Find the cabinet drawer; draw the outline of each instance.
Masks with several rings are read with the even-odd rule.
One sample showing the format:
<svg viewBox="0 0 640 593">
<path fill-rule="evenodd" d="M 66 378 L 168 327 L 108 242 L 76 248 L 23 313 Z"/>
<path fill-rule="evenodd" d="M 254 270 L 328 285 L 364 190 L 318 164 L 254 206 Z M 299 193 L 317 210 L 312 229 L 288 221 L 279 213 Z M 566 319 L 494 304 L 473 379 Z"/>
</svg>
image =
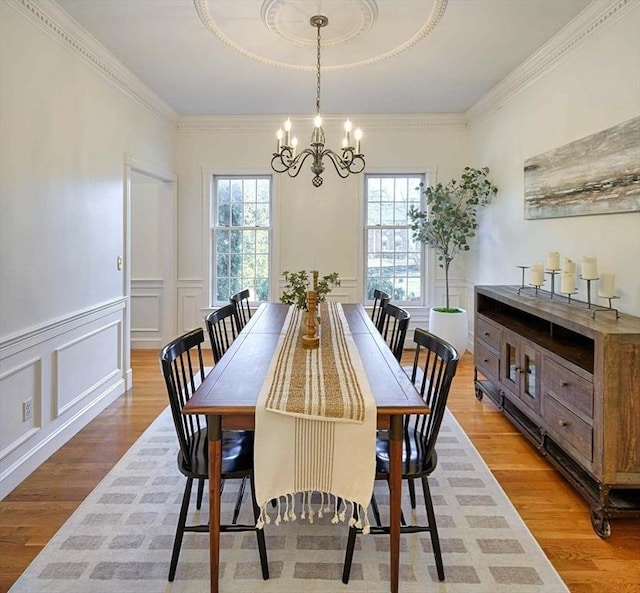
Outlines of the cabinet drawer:
<svg viewBox="0 0 640 593">
<path fill-rule="evenodd" d="M 583 378 L 547 357 L 544 357 L 542 365 L 542 388 L 545 395 L 549 394 L 564 404 L 568 404 L 585 413 L 589 418 L 593 418 L 593 383 Z"/>
<path fill-rule="evenodd" d="M 491 348 L 497 352 L 499 351 L 501 342 L 501 329 L 479 316 L 476 316 L 476 321 L 475 334 L 476 338 L 483 341 Z"/>
<path fill-rule="evenodd" d="M 569 444 L 586 459 L 591 462 L 593 457 L 592 452 L 593 431 L 591 426 L 585 422 L 555 399 L 545 394 L 543 401 L 543 413 L 546 429 L 553 435 L 557 437 L 560 442 L 557 444 Z"/>
<path fill-rule="evenodd" d="M 499 378 L 499 356 L 486 348 L 482 343 L 476 342 L 474 355 L 475 359 L 475 366 L 484 374 L 491 378 L 498 380 Z"/>
</svg>

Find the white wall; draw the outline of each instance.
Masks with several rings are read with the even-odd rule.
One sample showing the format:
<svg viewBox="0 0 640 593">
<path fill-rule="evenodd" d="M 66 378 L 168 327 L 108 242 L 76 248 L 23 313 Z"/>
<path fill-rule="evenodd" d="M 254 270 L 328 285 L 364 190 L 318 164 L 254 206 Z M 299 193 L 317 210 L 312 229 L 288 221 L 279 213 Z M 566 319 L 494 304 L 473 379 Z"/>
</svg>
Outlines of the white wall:
<svg viewBox="0 0 640 593">
<path fill-rule="evenodd" d="M 271 173 L 270 160 L 275 147 L 275 132 L 286 117 L 278 118 L 183 118 L 179 124 L 177 144 L 177 164 L 179 180 L 179 326 L 186 330 L 198 325 L 207 306 L 204 231 L 210 175 L 230 173 Z M 309 165 L 305 164 L 298 178 L 274 174 L 274 216 L 278 239 L 275 249 L 275 271 L 271 298 L 278 299 L 280 292 L 280 275 L 283 270 L 310 269 L 315 263 L 322 274 L 338 271 L 343 281 L 340 288 L 334 290 L 334 295 L 347 302 L 361 302 L 364 294 L 362 253 L 365 225 L 362 221 L 364 174 L 341 180 L 329 164 L 324 175 L 324 183 L 319 189 L 312 186 Z M 405 116 L 401 117 L 359 116 L 351 114 L 351 120 L 364 129 L 362 148 L 366 158 L 368 172 L 435 172 L 439 180 L 459 175 L 468 158 L 466 124 L 463 116 Z M 339 127 L 344 117 L 325 117 L 327 145 L 338 149 L 342 134 Z M 313 120 L 309 117 L 292 119 L 295 131 L 303 146 L 310 136 Z M 460 291 L 466 286 L 462 278 L 453 280 Z"/>
<path fill-rule="evenodd" d="M 66 17 L 53 4 L 33 13 L 19 0 L 0 1 L 0 120 L 2 126 L 0 156 L 0 498 L 124 390 L 126 369 L 125 351 L 126 304 L 123 271 L 117 269 L 117 258 L 124 255 L 124 186 L 125 154 L 167 170 L 173 169 L 174 126 L 166 116 L 168 109 L 153 110 L 145 90 L 136 96 L 135 83 L 117 72 L 118 66 L 103 60 L 102 49 L 70 42 L 82 37 L 82 31 L 73 31 Z M 33 400 L 33 419 L 23 420 L 22 401 Z M 132 82 L 127 90 L 114 80 Z"/>
<path fill-rule="evenodd" d="M 583 256 L 598 256 L 600 270 L 615 272 L 620 300 L 614 303 L 619 309 L 634 315 L 640 315 L 640 212 L 524 221 L 523 162 L 528 158 L 607 128 L 640 115 L 640 3 L 634 2 L 622 13 L 613 17 L 574 49 L 555 67 L 474 123 L 470 128 L 471 160 L 490 166 L 493 179 L 500 191 L 493 205 L 482 213 L 480 231 L 473 255 L 470 279 L 475 284 L 519 284 L 521 272 L 516 266 L 544 260 L 547 251 L 559 251 L 562 257 L 569 257 L 580 264 Z M 586 296 L 585 282 L 578 280 L 581 291 L 577 297 L 584 300 Z"/>
</svg>

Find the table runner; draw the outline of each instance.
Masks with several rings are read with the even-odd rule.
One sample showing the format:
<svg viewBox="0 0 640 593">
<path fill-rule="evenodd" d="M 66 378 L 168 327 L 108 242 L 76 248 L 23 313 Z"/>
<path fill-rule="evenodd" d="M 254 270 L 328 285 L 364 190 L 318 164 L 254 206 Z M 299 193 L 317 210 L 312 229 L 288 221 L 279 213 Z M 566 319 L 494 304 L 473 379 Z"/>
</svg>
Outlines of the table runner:
<svg viewBox="0 0 640 593">
<path fill-rule="evenodd" d="M 257 526 L 262 527 L 272 521 L 270 514 L 275 515 L 274 523 L 307 518 L 312 524 L 315 514 L 333 513 L 332 523 L 336 523 L 348 517 L 350 525 L 355 524 L 368 533 L 369 527 L 366 510 L 371 498 L 375 473 L 376 405 L 360 357 L 339 302 L 321 305 L 320 344 L 318 349 L 304 349 L 300 343 L 304 333 L 303 312 L 293 306 L 289 310 L 256 406 L 254 459 L 256 498 L 261 511 Z M 353 519 L 353 508 L 357 508 L 358 522 Z M 270 503 L 275 499 L 277 503 L 274 509 Z"/>
</svg>

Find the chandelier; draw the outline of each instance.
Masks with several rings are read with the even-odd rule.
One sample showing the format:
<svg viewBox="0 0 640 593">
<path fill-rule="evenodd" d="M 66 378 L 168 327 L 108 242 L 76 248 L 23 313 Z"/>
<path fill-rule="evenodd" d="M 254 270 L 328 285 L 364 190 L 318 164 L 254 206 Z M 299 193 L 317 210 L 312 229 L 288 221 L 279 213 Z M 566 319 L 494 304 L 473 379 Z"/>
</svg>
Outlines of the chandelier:
<svg viewBox="0 0 640 593">
<path fill-rule="evenodd" d="M 317 15 L 310 18 L 310 24 L 317 29 L 317 68 L 316 113 L 310 146 L 297 154 L 297 138 L 291 135 L 291 122 L 288 118 L 284 124 L 284 133 L 281 127 L 277 133 L 277 151 L 273 155 L 271 162 L 272 169 L 278 173 L 286 173 L 291 177 L 296 177 L 300 172 L 302 166 L 308 158 L 312 158 L 311 170 L 314 174 L 312 182 L 315 187 L 320 187 L 324 181 L 321 176 L 325 169 L 324 158 L 328 158 L 341 178 L 345 178 L 352 174 L 357 174 L 363 171 L 365 167 L 364 156 L 361 152 L 360 142 L 362 135 L 360 128 L 356 129 L 352 136 L 352 123 L 347 119 L 344 125 L 345 135 L 342 142 L 341 155 L 325 147 L 325 136 L 322 126 L 322 119 L 320 114 L 321 72 L 321 37 L 320 30 L 328 24 L 328 18 L 323 15 Z"/>
</svg>

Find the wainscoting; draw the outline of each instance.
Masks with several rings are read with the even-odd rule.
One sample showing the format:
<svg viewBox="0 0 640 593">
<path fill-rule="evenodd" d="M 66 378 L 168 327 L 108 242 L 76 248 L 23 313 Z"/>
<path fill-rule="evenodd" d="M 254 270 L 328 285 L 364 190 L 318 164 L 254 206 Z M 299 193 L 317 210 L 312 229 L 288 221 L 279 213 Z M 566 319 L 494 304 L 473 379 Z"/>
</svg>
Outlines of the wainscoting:
<svg viewBox="0 0 640 593">
<path fill-rule="evenodd" d="M 0 499 L 5 497 L 12 489 L 107 406 L 125 391 L 123 360 L 123 321 L 126 300 L 117 299 L 51 322 L 5 339 L 0 345 Z"/>
</svg>

